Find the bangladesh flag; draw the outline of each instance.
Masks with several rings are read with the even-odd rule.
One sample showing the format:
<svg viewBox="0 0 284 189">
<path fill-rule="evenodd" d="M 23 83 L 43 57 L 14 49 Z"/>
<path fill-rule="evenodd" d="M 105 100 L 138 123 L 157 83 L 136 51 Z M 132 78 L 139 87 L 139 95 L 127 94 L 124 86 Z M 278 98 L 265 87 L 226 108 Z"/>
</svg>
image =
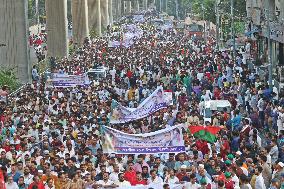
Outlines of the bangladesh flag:
<svg viewBox="0 0 284 189">
<path fill-rule="evenodd" d="M 216 140 L 216 135 L 221 129 L 221 127 L 211 126 L 189 126 L 190 133 L 194 135 L 194 137 L 205 140 L 211 143 L 214 143 Z"/>
</svg>

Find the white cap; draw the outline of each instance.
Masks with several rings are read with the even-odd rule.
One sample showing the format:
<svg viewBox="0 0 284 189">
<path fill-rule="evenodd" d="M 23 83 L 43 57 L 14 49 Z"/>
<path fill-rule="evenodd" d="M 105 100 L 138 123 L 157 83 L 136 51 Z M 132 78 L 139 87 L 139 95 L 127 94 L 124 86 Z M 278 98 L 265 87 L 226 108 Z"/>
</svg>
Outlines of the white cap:
<svg viewBox="0 0 284 189">
<path fill-rule="evenodd" d="M 184 169 L 188 168 L 187 167 L 186 165 L 183 165 L 179 168 Z"/>
<path fill-rule="evenodd" d="M 279 161 L 278 165 L 283 168 L 284 167 L 284 163 L 280 162 Z"/>
<path fill-rule="evenodd" d="M 203 164 L 199 164 L 199 167 L 204 169 L 204 165 Z"/>
<path fill-rule="evenodd" d="M 241 155 L 243 153 L 239 151 L 236 152 L 237 155 Z"/>
</svg>

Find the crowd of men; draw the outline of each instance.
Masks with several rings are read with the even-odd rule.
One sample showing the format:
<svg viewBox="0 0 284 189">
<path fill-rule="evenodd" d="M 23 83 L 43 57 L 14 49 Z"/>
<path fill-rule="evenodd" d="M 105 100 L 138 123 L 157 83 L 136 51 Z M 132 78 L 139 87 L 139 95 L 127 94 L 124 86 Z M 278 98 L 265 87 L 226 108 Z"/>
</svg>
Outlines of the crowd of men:
<svg viewBox="0 0 284 189">
<path fill-rule="evenodd" d="M 151 184 L 167 189 L 174 188 L 175 183 L 186 189 L 197 189 L 201 188 L 212 189 L 277 189 L 284 188 L 284 136 L 282 131 L 284 122 L 284 93 L 272 90 L 267 84 L 267 76 L 261 77 L 247 60 L 249 56 L 249 46 L 238 51 L 235 62 L 230 50 L 216 51 L 214 39 L 209 36 L 205 39 L 194 39 L 181 32 L 171 28 L 164 31 L 150 24 L 148 20 L 156 14 L 145 16 L 146 21 L 141 23 L 133 23 L 143 30 L 143 36 L 134 40 L 134 44 L 129 47 L 108 47 L 110 38 L 103 37 L 86 40 L 84 46 L 68 59 L 56 60 L 52 67 L 51 73 L 84 74 L 91 68 L 102 66 L 110 68 L 105 78 L 94 81 L 90 85 L 71 88 L 46 87 L 44 77 L 36 78 L 33 83 L 24 88 L 13 97 L 7 99 L 7 87 L 0 90 L 0 94 L 3 99 L 0 108 L 1 134 L 0 166 L 3 174 L 0 179 L 4 180 L 6 189 L 54 189 L 129 188 L 141 185 L 148 189 Z M 126 133 L 133 134 L 148 133 L 181 123 L 188 125 L 211 125 L 223 127 L 213 143 L 196 138 L 186 129 L 183 134 L 186 148 L 185 152 L 177 153 L 120 155 L 104 153 L 101 146 L 102 133 L 100 128 L 107 125 Z M 162 86 L 164 90 L 172 90 L 174 103 L 167 108 L 161 110 L 148 117 L 127 123 L 111 125 L 109 121 L 111 103 L 113 99 L 130 108 L 135 108 L 158 87 Z M 228 99 L 232 105 L 230 110 L 215 111 L 212 116 L 212 122 L 204 122 L 201 101 Z M 114 32 L 120 31 L 121 22 L 128 24 L 132 19 L 126 19 L 108 28 L 108 37 Z"/>
</svg>

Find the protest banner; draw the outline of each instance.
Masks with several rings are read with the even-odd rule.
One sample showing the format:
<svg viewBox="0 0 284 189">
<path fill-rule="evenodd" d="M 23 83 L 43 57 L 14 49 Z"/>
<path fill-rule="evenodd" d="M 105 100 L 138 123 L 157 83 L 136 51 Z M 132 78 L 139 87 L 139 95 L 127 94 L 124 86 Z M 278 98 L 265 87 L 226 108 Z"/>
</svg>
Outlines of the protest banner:
<svg viewBox="0 0 284 189">
<path fill-rule="evenodd" d="M 177 125 L 179 126 L 170 127 L 154 132 L 142 134 L 128 134 L 106 126 L 102 128 L 104 135 L 104 137 L 102 141 L 102 145 L 104 153 L 127 154 L 144 154 L 167 153 L 172 153 L 181 152 L 185 151 L 183 136 L 181 131 L 182 125 Z"/>
<path fill-rule="evenodd" d="M 143 30 L 139 27 L 133 24 L 131 24 L 122 26 L 126 31 L 124 32 L 119 32 L 119 33 L 122 37 L 121 41 L 113 40 L 108 42 L 108 47 L 113 48 L 121 47 L 122 46 L 127 48 L 133 45 L 135 40 L 141 38 L 143 34 Z M 116 35 L 118 35 L 117 33 Z"/>
<path fill-rule="evenodd" d="M 89 80 L 87 74 L 76 75 L 58 74 L 52 74 L 50 79 L 47 79 L 47 86 L 50 87 L 73 87 L 77 86 L 88 85 L 89 84 Z"/>
<path fill-rule="evenodd" d="M 145 15 L 134 15 L 133 17 L 133 21 L 136 22 L 140 22 L 140 23 L 145 21 L 144 16 Z"/>
<path fill-rule="evenodd" d="M 163 89 L 162 87 L 158 87 L 154 92 L 139 105 L 136 109 L 132 109 L 124 107 L 121 104 L 114 100 L 112 101 L 111 108 L 110 122 L 111 124 L 115 124 L 124 123 L 143 118 L 148 116 L 161 109 L 165 108 L 169 105 L 168 104 L 165 98 Z"/>
<path fill-rule="evenodd" d="M 166 103 L 169 105 L 173 105 L 173 92 L 170 90 L 164 90 L 164 94 Z"/>
</svg>

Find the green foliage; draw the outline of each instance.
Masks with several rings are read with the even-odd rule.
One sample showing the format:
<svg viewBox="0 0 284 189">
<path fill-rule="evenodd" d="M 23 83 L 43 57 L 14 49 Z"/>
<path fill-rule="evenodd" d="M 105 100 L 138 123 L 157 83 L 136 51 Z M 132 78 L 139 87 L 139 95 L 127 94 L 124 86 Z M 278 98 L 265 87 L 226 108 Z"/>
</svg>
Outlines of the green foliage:
<svg viewBox="0 0 284 189">
<path fill-rule="evenodd" d="M 36 1 L 34 0 L 28 0 L 28 17 L 30 21 L 31 19 L 34 23 L 37 19 L 36 10 Z M 39 15 L 42 19 L 43 16 L 45 16 L 45 0 L 38 0 L 39 11 Z"/>
<path fill-rule="evenodd" d="M 90 32 L 90 38 L 94 38 L 98 37 L 98 35 L 96 31 L 94 30 L 96 29 L 92 29 Z"/>
<path fill-rule="evenodd" d="M 19 89 L 20 84 L 17 79 L 15 69 L 3 69 L 3 67 L 0 71 L 0 86 L 7 85 L 9 87 L 10 91 L 13 91 L 17 89 L 18 87 Z"/>
<path fill-rule="evenodd" d="M 238 34 L 244 33 L 245 29 L 245 22 L 241 21 L 236 21 L 235 24 L 235 33 Z"/>
<path fill-rule="evenodd" d="M 187 12 L 193 16 L 197 17 L 198 19 L 202 19 L 204 14 L 204 19 L 215 23 L 216 21 L 215 6 L 216 0 L 168 0 L 167 14 L 176 16 L 176 2 L 178 2 L 178 13 L 180 18 L 183 19 L 187 16 Z M 245 17 L 246 15 L 246 4 L 245 0 L 234 0 L 234 10 L 235 18 L 236 18 L 240 19 Z M 231 5 L 231 1 L 229 0 L 220 0 L 219 8 L 220 12 L 225 15 L 229 17 L 230 17 Z"/>
<path fill-rule="evenodd" d="M 69 52 L 69 55 L 73 55 L 73 54 L 75 51 L 74 43 L 69 44 L 69 48 L 68 46 L 69 50 L 68 48 Z"/>
<path fill-rule="evenodd" d="M 35 65 L 37 69 L 39 74 L 41 74 L 47 70 L 50 66 L 49 64 L 49 60 L 47 58 L 43 60 L 40 62 L 36 62 L 38 63 L 33 64 L 34 67 Z"/>
</svg>

